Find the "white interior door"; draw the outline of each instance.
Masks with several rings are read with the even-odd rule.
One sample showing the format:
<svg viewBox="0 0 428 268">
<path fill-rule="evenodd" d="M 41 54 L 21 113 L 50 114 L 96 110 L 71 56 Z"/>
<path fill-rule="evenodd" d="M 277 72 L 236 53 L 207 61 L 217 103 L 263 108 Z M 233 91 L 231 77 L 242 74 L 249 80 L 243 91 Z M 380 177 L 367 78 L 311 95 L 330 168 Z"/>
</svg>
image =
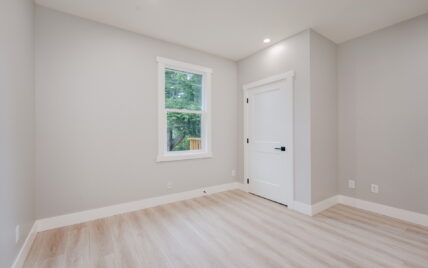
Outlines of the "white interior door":
<svg viewBox="0 0 428 268">
<path fill-rule="evenodd" d="M 287 205 L 291 204 L 294 192 L 293 179 L 293 90 L 292 75 L 284 75 L 282 79 L 273 80 L 268 78 L 266 83 L 258 82 L 253 86 L 246 87 L 247 106 L 246 111 L 246 130 L 248 139 L 246 142 L 246 173 L 248 180 L 250 192 L 280 203 Z"/>
</svg>

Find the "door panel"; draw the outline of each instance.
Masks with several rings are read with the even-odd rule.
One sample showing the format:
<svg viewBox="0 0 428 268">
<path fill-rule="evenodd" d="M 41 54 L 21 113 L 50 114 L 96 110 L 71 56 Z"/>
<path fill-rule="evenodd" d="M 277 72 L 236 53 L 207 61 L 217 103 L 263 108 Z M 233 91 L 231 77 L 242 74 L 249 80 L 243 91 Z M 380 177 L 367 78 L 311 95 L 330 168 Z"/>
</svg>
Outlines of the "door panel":
<svg viewBox="0 0 428 268">
<path fill-rule="evenodd" d="M 284 204 L 289 204 L 292 199 L 293 192 L 292 157 L 291 151 L 292 141 L 292 83 L 284 79 L 280 81 L 252 88 L 246 93 L 249 98 L 247 113 L 247 130 L 250 141 L 247 148 L 247 168 L 250 181 L 250 192 Z M 286 151 L 275 150 L 282 146 L 288 147 Z"/>
</svg>

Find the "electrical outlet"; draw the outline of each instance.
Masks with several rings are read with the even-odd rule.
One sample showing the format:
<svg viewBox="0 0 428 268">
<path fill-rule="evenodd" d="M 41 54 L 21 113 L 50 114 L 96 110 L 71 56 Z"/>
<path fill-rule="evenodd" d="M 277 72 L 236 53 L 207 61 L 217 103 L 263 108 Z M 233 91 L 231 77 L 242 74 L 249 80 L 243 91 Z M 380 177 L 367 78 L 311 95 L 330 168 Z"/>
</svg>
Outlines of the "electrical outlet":
<svg viewBox="0 0 428 268">
<path fill-rule="evenodd" d="M 18 224 L 15 229 L 16 243 L 18 243 L 20 239 L 20 227 Z"/>
<path fill-rule="evenodd" d="M 371 192 L 373 193 L 377 193 L 375 194 L 379 193 L 379 186 L 376 184 L 371 184 Z"/>
<path fill-rule="evenodd" d="M 173 187 L 173 183 L 172 182 L 168 182 L 167 184 L 167 188 L 170 189 L 174 188 Z"/>
<path fill-rule="evenodd" d="M 355 180 L 348 180 L 348 188 L 353 189 L 355 189 Z"/>
<path fill-rule="evenodd" d="M 232 177 L 235 177 L 236 175 L 236 170 L 232 170 L 231 173 Z"/>
</svg>

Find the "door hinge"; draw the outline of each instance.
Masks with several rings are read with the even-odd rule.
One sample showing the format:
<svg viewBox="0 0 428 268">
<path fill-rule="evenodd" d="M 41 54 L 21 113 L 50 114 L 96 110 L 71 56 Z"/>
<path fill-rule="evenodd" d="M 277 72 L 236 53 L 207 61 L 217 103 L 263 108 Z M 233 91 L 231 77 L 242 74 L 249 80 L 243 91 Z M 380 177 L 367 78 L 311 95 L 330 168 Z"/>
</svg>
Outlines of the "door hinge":
<svg viewBox="0 0 428 268">
<path fill-rule="evenodd" d="M 248 145 L 249 142 L 249 138 L 246 139 Z"/>
<path fill-rule="evenodd" d="M 247 184 L 251 183 L 250 182 L 249 178 L 247 178 Z"/>
<path fill-rule="evenodd" d="M 249 98 L 247 98 L 246 101 L 246 103 L 249 103 Z"/>
</svg>

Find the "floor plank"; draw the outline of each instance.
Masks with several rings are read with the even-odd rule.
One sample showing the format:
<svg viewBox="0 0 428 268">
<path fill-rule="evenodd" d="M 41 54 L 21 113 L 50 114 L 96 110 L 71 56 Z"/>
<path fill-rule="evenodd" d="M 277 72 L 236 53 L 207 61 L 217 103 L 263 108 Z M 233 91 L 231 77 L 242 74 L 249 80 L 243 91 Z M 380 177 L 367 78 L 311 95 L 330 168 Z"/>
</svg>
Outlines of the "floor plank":
<svg viewBox="0 0 428 268">
<path fill-rule="evenodd" d="M 313 217 L 302 215 L 281 205 L 238 190 L 234 190 L 106 218 L 80 224 L 38 233 L 23 267 L 199 267 L 406 267 L 428 267 L 428 228 L 342 205 L 337 205 Z"/>
</svg>

